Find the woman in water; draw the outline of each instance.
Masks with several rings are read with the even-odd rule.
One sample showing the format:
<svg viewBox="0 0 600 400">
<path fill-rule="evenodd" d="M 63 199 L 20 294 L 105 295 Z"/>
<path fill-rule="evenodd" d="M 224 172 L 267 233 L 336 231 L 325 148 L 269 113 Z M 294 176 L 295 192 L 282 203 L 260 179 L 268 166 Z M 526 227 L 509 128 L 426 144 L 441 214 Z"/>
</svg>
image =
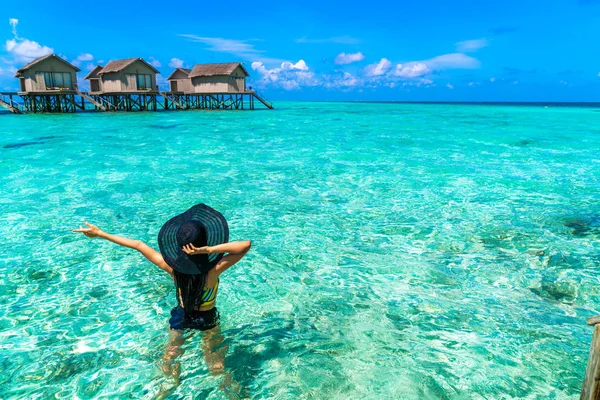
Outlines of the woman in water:
<svg viewBox="0 0 600 400">
<path fill-rule="evenodd" d="M 135 249 L 151 262 L 170 275 L 175 282 L 177 306 L 171 310 L 170 326 L 171 338 L 163 359 L 163 372 L 174 375 L 177 385 L 179 376 L 179 365 L 171 366 L 173 361 L 181 351 L 179 349 L 184 340 L 182 333 L 184 329 L 192 329 L 209 332 L 203 338 L 205 342 L 205 357 L 212 373 L 220 373 L 223 368 L 221 357 L 211 352 L 210 338 L 218 332 L 219 314 L 215 305 L 219 283 L 219 275 L 241 260 L 250 249 L 251 241 L 228 242 L 228 227 L 225 218 L 217 211 L 203 204 L 199 204 L 167 221 L 160 230 L 158 237 L 160 253 L 143 242 L 106 233 L 96 226 L 85 222 L 87 228 L 81 227 L 72 231 L 79 232 L 90 238 L 102 238 L 124 247 Z"/>
</svg>

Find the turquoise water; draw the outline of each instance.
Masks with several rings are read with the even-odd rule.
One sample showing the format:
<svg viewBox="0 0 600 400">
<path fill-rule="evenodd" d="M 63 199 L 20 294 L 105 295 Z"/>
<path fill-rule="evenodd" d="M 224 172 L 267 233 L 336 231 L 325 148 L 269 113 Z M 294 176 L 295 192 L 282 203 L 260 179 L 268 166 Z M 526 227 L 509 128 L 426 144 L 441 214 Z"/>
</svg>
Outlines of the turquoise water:
<svg viewBox="0 0 600 400">
<path fill-rule="evenodd" d="M 587 317 L 600 313 L 600 108 L 518 106 L 321 103 L 280 103 L 275 111 L 0 116 L 0 259 L 0 398 L 147 398 L 170 392 L 170 398 L 385 399 L 577 399 L 583 378 L 592 331 L 585 323 Z M 212 349 L 224 357 L 225 370 L 212 374 L 203 355 L 201 334 L 192 335 L 182 347 L 180 386 L 160 371 L 161 359 L 169 337 L 167 323 L 175 292 L 168 276 L 132 251 L 69 233 L 85 219 L 108 231 L 140 239 L 154 246 L 161 223 L 201 201 L 219 209 L 230 222 L 231 240 L 252 239 L 253 249 L 246 258 L 222 276 L 218 306 L 222 316 L 221 339 Z"/>
</svg>

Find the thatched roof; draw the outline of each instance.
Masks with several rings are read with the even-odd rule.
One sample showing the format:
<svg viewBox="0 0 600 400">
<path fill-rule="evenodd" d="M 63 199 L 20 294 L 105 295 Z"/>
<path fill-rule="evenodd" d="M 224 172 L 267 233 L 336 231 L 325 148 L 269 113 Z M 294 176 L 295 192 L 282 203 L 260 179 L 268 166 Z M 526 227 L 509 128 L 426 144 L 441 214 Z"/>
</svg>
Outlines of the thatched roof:
<svg viewBox="0 0 600 400">
<path fill-rule="evenodd" d="M 236 62 L 232 63 L 225 63 L 203 64 L 196 64 L 189 75 L 189 78 L 204 76 L 212 76 L 227 75 L 231 75 L 238 66 L 241 67 L 246 76 L 250 76 L 246 70 L 240 62 Z"/>
<path fill-rule="evenodd" d="M 180 71 L 186 75 L 189 75 L 191 71 L 190 69 L 180 68 L 176 68 L 167 79 L 167 80 L 171 80 L 174 76 L 176 73 Z"/>
<path fill-rule="evenodd" d="M 20 77 L 22 73 L 30 68 L 34 65 L 40 62 L 50 58 L 55 58 L 60 61 L 61 61 L 78 72 L 81 70 L 68 62 L 62 58 L 54 54 L 49 54 L 37 58 L 30 62 L 24 66 L 17 70 L 17 73 L 15 77 Z"/>
<path fill-rule="evenodd" d="M 160 72 L 147 62 L 141 58 L 128 58 L 130 59 L 114 60 L 110 61 L 102 70 L 98 72 L 98 75 L 106 74 L 107 73 L 118 72 L 122 70 L 137 61 L 141 61 L 154 71 L 156 74 Z"/>
<path fill-rule="evenodd" d="M 85 80 L 92 78 L 99 78 L 98 74 L 100 70 L 102 70 L 104 67 L 100 65 L 98 65 L 85 76 L 84 79 Z"/>
</svg>

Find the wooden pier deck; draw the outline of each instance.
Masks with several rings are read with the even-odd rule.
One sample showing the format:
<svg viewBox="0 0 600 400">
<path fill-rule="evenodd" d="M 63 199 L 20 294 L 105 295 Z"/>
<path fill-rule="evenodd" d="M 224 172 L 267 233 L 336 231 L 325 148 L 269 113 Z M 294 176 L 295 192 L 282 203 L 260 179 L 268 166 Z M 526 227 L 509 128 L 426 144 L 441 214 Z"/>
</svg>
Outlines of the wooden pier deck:
<svg viewBox="0 0 600 400">
<path fill-rule="evenodd" d="M 248 91 L 233 93 L 200 93 L 145 91 L 119 92 L 82 92 L 78 90 L 57 90 L 55 91 L 33 92 L 0 92 L 0 106 L 15 114 L 36 113 L 69 113 L 85 111 L 97 111 L 101 112 L 122 111 L 201 110 L 256 110 L 256 100 L 267 109 L 274 109 L 273 104 L 260 94 L 254 91 Z"/>
</svg>

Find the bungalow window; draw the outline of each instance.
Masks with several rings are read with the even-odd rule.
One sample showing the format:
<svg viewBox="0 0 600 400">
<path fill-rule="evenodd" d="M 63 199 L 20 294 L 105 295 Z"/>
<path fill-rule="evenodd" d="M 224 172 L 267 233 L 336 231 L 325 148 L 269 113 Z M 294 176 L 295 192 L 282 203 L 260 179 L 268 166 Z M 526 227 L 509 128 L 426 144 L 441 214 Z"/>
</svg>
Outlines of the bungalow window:
<svg viewBox="0 0 600 400">
<path fill-rule="evenodd" d="M 59 87 L 64 87 L 64 81 L 63 77 L 61 73 L 57 73 L 59 74 L 54 74 L 54 85 L 52 86 Z"/>
<path fill-rule="evenodd" d="M 137 89 L 139 90 L 152 89 L 152 82 L 151 75 L 147 74 L 138 74 L 137 77 Z"/>
<path fill-rule="evenodd" d="M 44 80 L 46 88 L 47 89 L 57 88 L 61 88 L 72 89 L 72 77 L 71 73 L 65 72 L 44 72 Z"/>
</svg>

